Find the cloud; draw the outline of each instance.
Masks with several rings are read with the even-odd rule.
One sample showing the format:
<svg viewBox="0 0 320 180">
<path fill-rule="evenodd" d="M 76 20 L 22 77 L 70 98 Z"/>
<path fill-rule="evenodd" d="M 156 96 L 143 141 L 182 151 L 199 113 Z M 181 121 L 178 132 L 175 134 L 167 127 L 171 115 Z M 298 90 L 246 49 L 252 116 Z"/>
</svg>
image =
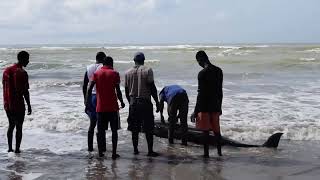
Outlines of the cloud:
<svg viewBox="0 0 320 180">
<path fill-rule="evenodd" d="M 320 41 L 319 35 L 309 35 L 312 34 L 319 34 L 320 25 L 311 20 L 320 15 L 317 9 L 319 2 L 315 0 L 310 0 L 306 3 L 298 0 L 285 0 L 281 1 L 275 0 L 265 1 L 249 0 L 239 1 L 200 0 L 196 1 L 192 0 L 1 0 L 0 7 L 0 30 L 1 38 L 0 43 L 56 43 L 101 42 L 119 43 L 134 42 L 236 42 L 246 41 L 255 42 L 270 40 L 283 41 L 298 39 L 316 39 Z M 287 32 L 297 32 L 292 34 Z"/>
<path fill-rule="evenodd" d="M 133 30 L 139 30 L 153 23 L 159 14 L 171 9 L 168 7 L 175 7 L 180 2 L 176 0 L 104 0 L 1 0 L 3 1 L 0 6 L 0 33 L 6 33 L 8 40 L 13 38 L 9 36 L 19 36 L 23 38 L 23 34 L 27 34 L 30 36 L 38 36 L 53 38 L 64 38 L 68 39 L 69 34 L 78 35 L 89 35 L 95 33 L 108 33 L 121 32 Z"/>
<path fill-rule="evenodd" d="M 19 26 L 23 27 L 30 26 L 35 27 L 44 25 L 47 26 L 56 26 L 60 28 L 64 27 L 68 28 L 70 25 L 75 26 L 87 25 L 98 26 L 104 24 L 108 24 L 113 26 L 117 26 L 146 17 L 153 13 L 156 13 L 157 7 L 167 4 L 175 4 L 177 1 L 163 0 L 85 0 L 4 0 L 0 6 L 1 9 L 0 14 L 0 26 Z"/>
<path fill-rule="evenodd" d="M 122 1 L 114 0 L 2 0 L 0 7 L 1 8 L 0 15 L 0 24 L 15 23 L 25 23 L 40 22 L 44 21 L 51 22 L 56 19 L 64 19 L 64 21 L 69 22 L 76 21 L 80 18 L 86 18 L 81 20 L 87 21 L 94 20 L 93 18 L 98 17 L 106 16 L 107 17 L 113 14 L 114 16 L 124 14 L 133 14 L 131 15 L 142 13 L 146 11 L 152 10 L 155 6 L 156 2 L 155 0 L 120 0 Z"/>
</svg>

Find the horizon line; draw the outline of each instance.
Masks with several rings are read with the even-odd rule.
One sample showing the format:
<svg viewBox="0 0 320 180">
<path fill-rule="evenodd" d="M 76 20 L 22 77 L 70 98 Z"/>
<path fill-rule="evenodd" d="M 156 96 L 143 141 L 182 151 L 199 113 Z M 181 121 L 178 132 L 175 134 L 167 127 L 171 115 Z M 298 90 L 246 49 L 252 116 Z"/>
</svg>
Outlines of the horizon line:
<svg viewBox="0 0 320 180">
<path fill-rule="evenodd" d="M 264 42 L 266 43 L 260 42 L 246 42 L 230 43 L 224 42 L 226 43 L 220 42 L 193 42 L 188 43 L 178 42 L 172 42 L 164 43 L 162 42 L 146 43 L 105 43 L 100 42 L 94 43 L 90 42 L 87 42 L 83 43 L 28 43 L 4 44 L 0 43 L 0 46 L 11 46 L 30 45 L 320 45 L 320 42 Z"/>
</svg>

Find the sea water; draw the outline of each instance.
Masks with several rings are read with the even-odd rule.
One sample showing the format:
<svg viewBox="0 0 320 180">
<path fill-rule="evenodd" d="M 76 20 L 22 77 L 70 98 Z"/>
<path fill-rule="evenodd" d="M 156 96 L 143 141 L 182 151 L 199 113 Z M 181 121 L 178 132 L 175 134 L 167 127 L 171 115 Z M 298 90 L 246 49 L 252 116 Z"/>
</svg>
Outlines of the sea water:
<svg viewBox="0 0 320 180">
<path fill-rule="evenodd" d="M 193 112 L 196 100 L 197 90 L 197 75 L 201 68 L 195 60 L 195 55 L 198 50 L 205 50 L 212 63 L 220 67 L 224 71 L 223 100 L 223 114 L 221 118 L 221 130 L 223 135 L 239 141 L 250 142 L 263 142 L 272 134 L 278 132 L 284 133 L 283 137 L 286 147 L 292 148 L 290 142 L 296 142 L 302 146 L 320 141 L 320 70 L 320 45 L 314 44 L 272 44 L 268 45 L 254 44 L 243 44 L 221 45 L 208 44 L 174 45 L 116 45 L 94 44 L 84 44 L 80 45 L 25 45 L 9 46 L 1 45 L 0 50 L 0 70 L 16 62 L 16 54 L 21 50 L 27 50 L 30 54 L 30 63 L 26 69 L 29 75 L 31 102 L 33 109 L 33 114 L 26 117 L 24 125 L 24 135 L 21 149 L 26 151 L 27 155 L 26 159 L 32 159 L 35 153 L 54 154 L 53 158 L 61 158 L 69 154 L 74 154 L 73 160 L 80 156 L 86 159 L 86 134 L 90 119 L 84 113 L 84 99 L 82 93 L 82 83 L 87 65 L 95 63 L 95 56 L 98 51 L 103 51 L 114 59 L 114 68 L 121 74 L 121 88 L 124 96 L 123 84 L 125 71 L 134 65 L 133 58 L 135 52 L 141 51 L 145 53 L 146 59 L 146 65 L 153 68 L 155 83 L 159 91 L 166 85 L 177 84 L 186 89 L 190 100 L 189 109 L 189 115 Z M 8 164 L 18 161 L 11 159 L 16 157 L 7 157 L 6 130 L 8 123 L 3 107 L 2 90 L 0 95 L 0 148 L 1 160 L 7 161 L 2 169 L 8 174 Z M 131 145 L 130 134 L 126 129 L 127 125 L 126 120 L 128 113 L 128 102 L 126 107 L 120 111 L 122 129 L 119 132 L 119 148 L 126 147 L 120 154 L 131 153 Z M 198 148 L 192 148 L 193 153 L 183 150 L 192 157 L 203 152 Z M 160 149 L 167 147 L 167 141 L 158 138 L 157 142 Z M 46 158 L 35 161 L 40 165 L 42 160 L 50 162 L 54 164 L 55 160 Z M 173 154 L 180 153 L 180 146 L 169 150 Z M 37 171 L 39 176 L 42 176 L 41 171 Z M 156 119 L 159 119 L 159 115 L 155 114 Z M 236 150 L 230 149 L 229 154 Z M 242 152 L 237 150 L 235 154 Z M 251 154 L 247 150 L 245 154 Z M 194 125 L 189 121 L 189 125 Z M 314 156 L 319 159 L 319 155 Z"/>
</svg>

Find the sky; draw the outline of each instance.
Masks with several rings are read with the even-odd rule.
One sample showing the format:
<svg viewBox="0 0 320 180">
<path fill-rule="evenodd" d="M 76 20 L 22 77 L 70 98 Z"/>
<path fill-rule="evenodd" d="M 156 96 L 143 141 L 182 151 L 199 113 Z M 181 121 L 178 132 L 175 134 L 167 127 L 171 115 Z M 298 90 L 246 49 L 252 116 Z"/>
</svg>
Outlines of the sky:
<svg viewBox="0 0 320 180">
<path fill-rule="evenodd" d="M 187 43 L 211 43 L 224 44 L 231 43 L 320 43 L 320 0 L 314 0 L 1 0 L 0 7 L 0 44 L 55 44 L 104 43 L 124 44 L 131 43 L 174 43 L 178 44 Z"/>
</svg>

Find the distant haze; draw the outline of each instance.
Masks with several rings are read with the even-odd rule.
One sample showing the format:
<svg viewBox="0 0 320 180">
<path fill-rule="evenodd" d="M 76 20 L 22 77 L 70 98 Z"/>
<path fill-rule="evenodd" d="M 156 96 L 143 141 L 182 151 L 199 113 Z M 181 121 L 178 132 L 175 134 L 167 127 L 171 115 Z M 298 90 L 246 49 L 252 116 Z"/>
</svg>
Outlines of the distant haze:
<svg viewBox="0 0 320 180">
<path fill-rule="evenodd" d="M 0 7 L 0 44 L 37 44 L 41 43 L 48 44 L 73 43 L 320 43 L 320 0 L 196 0 L 77 0 L 1 0 Z"/>
</svg>

